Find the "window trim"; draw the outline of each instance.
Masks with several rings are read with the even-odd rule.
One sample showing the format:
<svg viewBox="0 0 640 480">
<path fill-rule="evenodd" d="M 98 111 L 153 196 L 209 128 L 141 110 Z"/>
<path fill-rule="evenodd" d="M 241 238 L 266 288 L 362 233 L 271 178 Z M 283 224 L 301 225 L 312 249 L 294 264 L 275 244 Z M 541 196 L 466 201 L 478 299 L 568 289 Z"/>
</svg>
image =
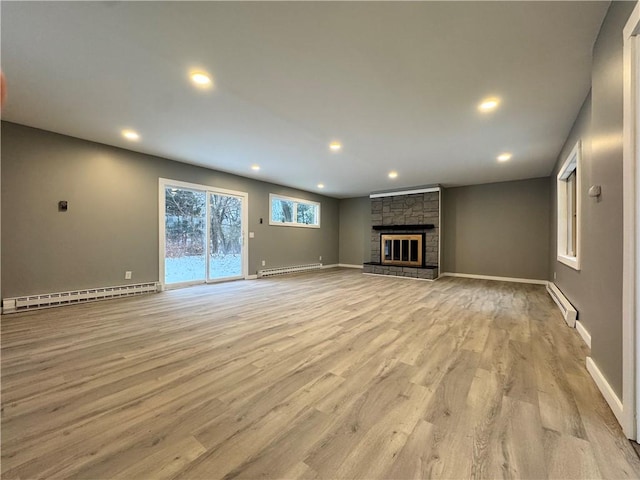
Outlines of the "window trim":
<svg viewBox="0 0 640 480">
<path fill-rule="evenodd" d="M 286 196 L 278 194 L 270 193 L 269 196 L 269 225 L 277 226 L 311 228 L 320 228 L 321 222 L 321 203 L 315 201 Z M 274 198 L 284 200 L 291 201 L 294 203 L 293 222 L 278 222 L 273 220 L 272 215 L 272 205 Z M 314 205 L 317 207 L 317 224 L 313 224 L 297 223 L 297 207 L 298 203 Z"/>
<path fill-rule="evenodd" d="M 581 234 L 581 162 L 582 157 L 581 144 L 580 139 L 566 158 L 558 173 L 557 178 L 556 200 L 557 204 L 557 260 L 562 263 L 576 270 L 580 270 Z M 571 220 L 568 206 L 569 202 L 567 191 L 568 180 L 575 171 L 575 182 L 576 186 L 575 195 L 575 209 L 576 215 L 575 228 L 575 232 L 570 232 L 568 225 Z M 576 247 L 575 255 L 570 255 L 566 253 L 568 250 L 568 240 L 569 232 L 574 234 Z"/>
</svg>

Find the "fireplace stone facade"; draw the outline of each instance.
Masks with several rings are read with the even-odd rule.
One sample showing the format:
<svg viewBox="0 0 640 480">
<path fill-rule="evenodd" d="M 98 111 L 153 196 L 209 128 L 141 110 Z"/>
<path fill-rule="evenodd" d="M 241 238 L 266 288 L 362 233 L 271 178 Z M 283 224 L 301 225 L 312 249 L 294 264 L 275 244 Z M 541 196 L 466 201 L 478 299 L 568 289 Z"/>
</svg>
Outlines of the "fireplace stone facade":
<svg viewBox="0 0 640 480">
<path fill-rule="evenodd" d="M 371 199 L 372 228 L 371 235 L 371 261 L 364 264 L 364 273 L 370 273 L 428 279 L 436 279 L 439 274 L 440 202 L 440 191 L 421 193 L 383 197 Z M 414 267 L 385 265 L 381 264 L 381 235 L 389 233 L 400 234 L 415 234 L 424 233 L 423 258 L 424 267 Z"/>
</svg>

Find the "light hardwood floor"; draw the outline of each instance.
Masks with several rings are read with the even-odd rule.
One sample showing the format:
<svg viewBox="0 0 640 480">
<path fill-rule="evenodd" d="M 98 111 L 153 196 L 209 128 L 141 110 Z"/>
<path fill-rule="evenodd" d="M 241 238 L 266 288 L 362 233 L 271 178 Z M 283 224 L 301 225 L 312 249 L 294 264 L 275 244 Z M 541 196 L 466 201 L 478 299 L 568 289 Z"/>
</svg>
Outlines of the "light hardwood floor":
<svg viewBox="0 0 640 480">
<path fill-rule="evenodd" d="M 542 286 L 447 278 L 434 283 L 363 275 L 358 271 L 336 269 L 309 274 L 196 287 L 154 295 L 3 316 L 2 322 L 2 478 L 158 479 L 163 478 L 346 478 L 640 478 L 640 462 L 584 367 L 586 348 L 574 330 L 568 328 Z"/>
</svg>

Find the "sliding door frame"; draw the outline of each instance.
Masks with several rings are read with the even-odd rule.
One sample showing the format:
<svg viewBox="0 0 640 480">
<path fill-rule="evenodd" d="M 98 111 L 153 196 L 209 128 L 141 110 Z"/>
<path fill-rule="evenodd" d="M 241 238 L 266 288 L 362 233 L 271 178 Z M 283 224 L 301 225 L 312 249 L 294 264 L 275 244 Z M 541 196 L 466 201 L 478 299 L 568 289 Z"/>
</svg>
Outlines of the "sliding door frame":
<svg viewBox="0 0 640 480">
<path fill-rule="evenodd" d="M 160 290 L 178 288 L 193 285 L 248 278 L 248 246 L 246 230 L 248 226 L 248 192 L 230 190 L 208 185 L 203 185 L 163 178 L 159 178 L 158 218 L 159 246 L 159 280 Z M 165 257 L 166 241 L 165 216 L 166 212 L 165 191 L 167 187 L 172 187 L 204 192 L 206 196 L 206 231 L 205 268 L 205 280 L 183 282 L 167 285 L 165 283 Z M 216 279 L 209 279 L 208 267 L 209 263 L 210 235 L 210 194 L 231 195 L 242 199 L 242 271 L 240 277 L 235 277 Z"/>
</svg>

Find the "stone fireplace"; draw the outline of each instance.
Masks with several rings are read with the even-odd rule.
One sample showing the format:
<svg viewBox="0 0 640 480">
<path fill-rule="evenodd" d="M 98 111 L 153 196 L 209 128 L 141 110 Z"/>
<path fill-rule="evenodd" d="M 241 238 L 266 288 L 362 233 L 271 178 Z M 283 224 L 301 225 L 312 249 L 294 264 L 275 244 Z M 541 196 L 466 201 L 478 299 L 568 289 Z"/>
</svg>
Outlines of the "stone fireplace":
<svg viewBox="0 0 640 480">
<path fill-rule="evenodd" d="M 440 222 L 440 190 L 437 186 L 431 188 L 415 189 L 410 192 L 399 192 L 382 196 L 372 196 L 371 201 L 372 226 L 371 239 L 371 261 L 362 265 L 365 273 L 409 277 L 425 279 L 437 279 L 439 274 Z"/>
</svg>

